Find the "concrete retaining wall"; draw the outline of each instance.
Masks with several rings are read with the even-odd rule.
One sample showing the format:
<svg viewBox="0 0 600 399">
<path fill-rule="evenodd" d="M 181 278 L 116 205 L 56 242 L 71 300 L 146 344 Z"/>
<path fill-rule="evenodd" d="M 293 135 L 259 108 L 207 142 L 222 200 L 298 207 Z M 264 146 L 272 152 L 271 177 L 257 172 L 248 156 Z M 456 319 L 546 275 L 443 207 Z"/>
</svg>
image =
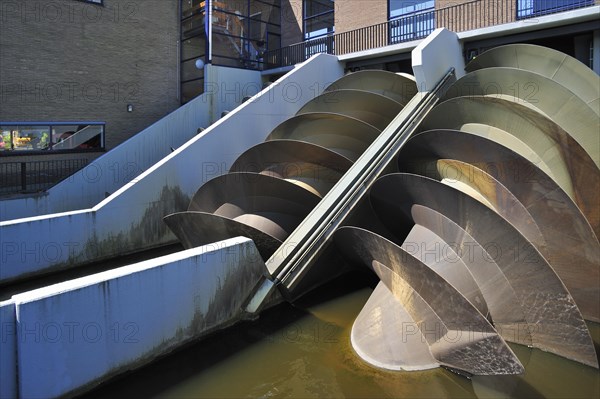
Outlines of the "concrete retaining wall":
<svg viewBox="0 0 600 399">
<path fill-rule="evenodd" d="M 210 331 L 237 321 L 241 315 L 240 309 L 262 274 L 265 266 L 252 241 L 246 238 L 239 237 L 98 274 L 13 296 L 16 307 L 18 354 L 18 380 L 19 398 L 45 398 L 82 392 L 113 375 L 139 366 L 169 352 L 178 346 L 204 335 Z M 2 364 L 15 364 L 6 354 L 2 345 Z M 3 370 L 2 378 L 3 392 L 5 375 Z"/>
<path fill-rule="evenodd" d="M 13 398 L 17 397 L 17 362 L 16 358 L 17 350 L 17 344 L 15 306 L 13 300 L 0 302 L 0 399 Z"/>
<path fill-rule="evenodd" d="M 456 33 L 450 31 L 444 28 L 438 28 L 419 44 L 412 52 L 412 66 L 417 85 L 420 92 L 427 92 L 432 90 L 440 80 L 444 77 L 451 67 L 455 68 L 456 80 L 465 75 L 464 69 L 465 65 L 462 53 L 462 46 Z M 444 60 L 444 62 L 439 62 L 439 60 Z"/>
<path fill-rule="evenodd" d="M 336 57 L 320 54 L 315 56 L 190 140 L 92 209 L 0 222 L 1 247 L 0 252 L 0 283 L 25 278 L 30 275 L 68 268 L 173 242 L 175 238 L 161 219 L 167 214 L 187 209 L 191 197 L 203 183 L 228 171 L 233 162 L 242 152 L 263 140 L 275 126 L 297 112 L 302 105 L 319 94 L 327 85 L 343 75 L 343 69 Z"/>
<path fill-rule="evenodd" d="M 198 128 L 205 128 L 218 119 L 224 110 L 231 110 L 238 106 L 246 95 L 254 95 L 260 91 L 262 85 L 260 72 L 212 66 L 208 65 L 205 72 L 208 81 L 205 93 L 166 116 L 99 158 L 77 173 L 53 187 L 44 195 L 0 201 L 0 220 L 4 221 L 22 218 L 89 208 L 97 204 L 139 175 L 180 146 L 196 135 Z"/>
</svg>

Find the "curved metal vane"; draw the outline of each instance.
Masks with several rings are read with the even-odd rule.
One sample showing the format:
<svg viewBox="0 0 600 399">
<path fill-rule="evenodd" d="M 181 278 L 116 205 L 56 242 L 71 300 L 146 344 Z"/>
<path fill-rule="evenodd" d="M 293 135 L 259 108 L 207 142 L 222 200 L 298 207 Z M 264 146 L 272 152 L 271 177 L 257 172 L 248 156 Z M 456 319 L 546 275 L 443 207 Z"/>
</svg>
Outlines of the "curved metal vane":
<svg viewBox="0 0 600 399">
<path fill-rule="evenodd" d="M 313 112 L 295 116 L 283 122 L 272 131 L 266 140 L 294 140 L 312 143 L 328 149 L 349 159 L 355 161 L 382 131 L 367 123 L 352 117 L 340 114 L 321 112 Z"/>
<path fill-rule="evenodd" d="M 367 91 L 385 96 L 405 106 L 414 96 L 418 92 L 415 80 L 408 77 L 391 72 L 379 70 L 364 70 L 348 74 L 338 80 L 326 88 L 325 92 L 346 89 L 351 89 Z"/>
<path fill-rule="evenodd" d="M 383 282 L 379 282 L 354 322 L 351 332 L 351 342 L 354 349 L 360 357 L 369 363 L 377 367 L 392 370 L 402 370 L 409 371 L 436 368 L 440 365 L 432 355 L 426 340 L 423 334 L 416 323 Z"/>
<path fill-rule="evenodd" d="M 474 71 L 462 77 L 451 86 L 446 93 L 442 100 L 458 97 L 481 96 L 508 98 L 520 104 L 534 108 L 557 124 L 579 143 L 595 162 L 596 166 L 600 166 L 600 118 L 582 99 L 565 87 L 553 80 L 534 72 L 514 68 L 500 67 L 494 67 Z"/>
<path fill-rule="evenodd" d="M 451 175 L 454 179 L 464 181 L 489 203 L 492 208 L 515 226 L 545 257 L 566 286 L 586 319 L 598 322 L 600 317 L 600 245 L 591 227 L 576 205 L 557 184 L 532 163 L 509 149 L 491 140 L 461 131 L 433 130 L 418 134 L 411 138 L 399 155 L 399 170 L 422 175 L 441 180 L 444 174 Z M 449 159 L 462 161 L 473 167 L 463 170 L 455 168 L 443 171 L 444 166 L 439 166 L 436 161 Z M 535 235 L 527 233 L 533 226 L 542 234 L 544 245 L 535 239 Z M 533 220 L 529 222 L 526 216 L 514 214 L 515 209 L 524 207 Z M 499 195 L 496 182 L 500 183 L 509 192 Z M 506 201 L 511 198 L 517 199 L 518 204 Z"/>
<path fill-rule="evenodd" d="M 168 215 L 163 219 L 169 228 L 177 237 L 184 247 L 188 249 L 208 244 L 238 236 L 250 237 L 254 242 L 262 258 L 267 259 L 281 246 L 282 241 L 266 233 L 247 224 L 236 221 L 225 217 L 204 212 L 188 211 Z"/>
<path fill-rule="evenodd" d="M 598 364 L 593 344 L 585 323 L 573 299 L 551 267 L 535 248 L 516 229 L 497 214 L 476 200 L 461 192 L 430 178 L 404 173 L 398 173 L 382 177 L 373 185 L 370 196 L 373 209 L 385 225 L 393 232 L 398 230 L 398 224 L 413 222 L 429 209 L 442 217 L 422 219 L 435 220 L 432 226 L 440 226 L 433 231 L 449 243 L 456 242 L 456 237 L 463 232 L 453 231 L 450 237 L 444 237 L 443 233 L 455 225 L 465 232 L 486 251 L 483 257 L 488 263 L 497 265 L 497 272 L 493 279 L 485 280 L 479 277 L 475 268 L 470 270 L 485 296 L 486 292 L 483 286 L 492 282 L 506 280 L 514 293 L 525 319 L 534 346 L 597 368 Z M 497 317 L 493 313 L 494 301 L 486 297 L 486 301 L 495 322 Z M 453 223 L 443 223 L 446 219 Z M 508 319 L 500 322 L 512 322 Z"/>
<path fill-rule="evenodd" d="M 283 241 L 289 234 L 318 203 L 319 197 L 307 190 L 285 180 L 270 176 L 255 173 L 241 172 L 227 174 L 214 178 L 203 185 L 192 198 L 188 210 L 193 211 L 210 213 L 232 219 L 255 228 Z"/>
<path fill-rule="evenodd" d="M 600 194 L 597 189 L 600 185 L 600 171 L 591 158 L 578 143 L 554 122 L 529 108 L 514 102 L 498 98 L 474 96 L 453 98 L 442 103 L 433 109 L 421 125 L 421 130 L 440 129 L 452 129 L 461 130 L 484 136 L 507 146 L 526 158 L 528 148 L 540 157 L 550 175 L 558 184 L 575 202 L 589 221 L 597 235 L 600 231 Z M 487 126 L 491 126 L 504 132 L 524 143 L 525 148 L 515 146 L 503 139 L 495 137 L 494 132 L 481 130 Z M 472 123 L 480 125 L 474 128 Z"/>
<path fill-rule="evenodd" d="M 261 143 L 251 148 L 239 156 L 231 168 L 230 172 L 244 171 L 264 174 L 284 179 L 307 189 L 322 198 L 352 165 L 350 160 L 332 151 L 314 144 L 292 140 L 273 140 Z"/>
<path fill-rule="evenodd" d="M 306 104 L 298 111 L 297 115 L 315 112 L 327 112 L 341 114 L 355 118 L 372 125 L 382 131 L 402 109 L 403 105 L 385 96 L 367 91 L 345 89 L 326 92 L 310 101 Z"/>
<path fill-rule="evenodd" d="M 545 47 L 527 44 L 511 44 L 490 49 L 478 56 L 466 65 L 465 71 L 470 72 L 484 68 L 499 67 L 509 67 L 532 71 L 549 78 L 568 88 L 590 106 L 600 116 L 600 83 L 597 75 L 592 70 L 576 59 L 556 50 Z"/>
<path fill-rule="evenodd" d="M 523 372 L 523 367 L 514 354 L 483 315 L 461 294 L 434 271 L 396 245 L 382 237 L 363 229 L 346 227 L 337 230 L 334 236 L 334 241 L 344 256 L 351 261 L 359 261 L 372 269 L 411 317 L 425 339 L 434 358 L 442 365 L 474 375 L 519 374 Z M 394 307 L 383 311 L 395 311 Z"/>
</svg>

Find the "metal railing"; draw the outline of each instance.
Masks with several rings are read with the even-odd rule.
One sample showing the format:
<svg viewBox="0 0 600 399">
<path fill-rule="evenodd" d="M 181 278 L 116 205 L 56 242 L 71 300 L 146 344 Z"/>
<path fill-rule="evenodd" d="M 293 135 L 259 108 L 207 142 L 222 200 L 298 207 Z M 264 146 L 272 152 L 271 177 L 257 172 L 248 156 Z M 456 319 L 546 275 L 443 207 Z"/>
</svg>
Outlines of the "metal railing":
<svg viewBox="0 0 600 399">
<path fill-rule="evenodd" d="M 592 6 L 594 5 L 594 0 L 517 0 L 517 19 L 519 20 L 562 12 Z"/>
<path fill-rule="evenodd" d="M 314 54 L 321 53 L 340 55 L 377 48 L 424 38 L 436 28 L 444 27 L 455 32 L 461 32 L 514 22 L 520 20 L 587 7 L 594 5 L 594 0 L 475 0 L 470 2 L 433 10 L 419 12 L 374 25 L 298 43 L 265 53 L 265 60 L 268 67 L 280 67 L 293 65 L 304 61 Z"/>
<path fill-rule="evenodd" d="M 9 194 L 36 192 L 46 190 L 52 186 L 83 168 L 88 164 L 88 159 L 67 159 L 63 160 L 36 161 L 22 162 L 0 162 L 0 194 L 4 195 Z"/>
</svg>

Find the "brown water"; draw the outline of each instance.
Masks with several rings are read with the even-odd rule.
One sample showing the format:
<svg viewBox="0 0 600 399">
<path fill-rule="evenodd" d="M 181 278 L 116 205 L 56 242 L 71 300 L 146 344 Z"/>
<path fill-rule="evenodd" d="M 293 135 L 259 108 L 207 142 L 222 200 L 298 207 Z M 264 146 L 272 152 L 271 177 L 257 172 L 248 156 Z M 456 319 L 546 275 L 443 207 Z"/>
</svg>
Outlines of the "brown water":
<svg viewBox="0 0 600 399">
<path fill-rule="evenodd" d="M 525 398 L 541 397 L 552 398 L 600 398 L 600 373 L 595 369 L 546 353 L 517 345 L 511 346 L 527 370 L 523 376 L 474 377 L 471 381 L 441 368 L 422 372 L 390 372 L 374 368 L 366 364 L 355 355 L 350 344 L 350 332 L 353 321 L 373 290 L 358 286 L 356 281 L 341 280 L 342 285 L 326 287 L 295 307 L 287 304 L 281 305 L 264 313 L 258 321 L 239 325 L 195 344 L 90 393 L 88 397 L 216 398 L 268 398 L 272 397 L 315 398 L 496 398 L 504 397 Z M 598 324 L 592 326 L 595 341 L 599 342 L 600 330 Z"/>
</svg>

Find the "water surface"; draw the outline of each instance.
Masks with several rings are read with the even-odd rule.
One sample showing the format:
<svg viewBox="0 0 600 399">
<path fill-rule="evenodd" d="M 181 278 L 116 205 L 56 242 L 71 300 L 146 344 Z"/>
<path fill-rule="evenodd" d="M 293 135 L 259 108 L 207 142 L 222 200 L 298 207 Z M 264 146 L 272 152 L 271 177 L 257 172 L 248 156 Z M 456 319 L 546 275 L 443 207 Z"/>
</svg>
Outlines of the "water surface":
<svg viewBox="0 0 600 399">
<path fill-rule="evenodd" d="M 346 278 L 319 290 L 295 306 L 283 304 L 262 314 L 258 321 L 240 324 L 187 347 L 144 368 L 105 385 L 86 396 L 93 397 L 215 398 L 261 398 L 282 397 L 305 398 L 524 398 L 600 398 L 600 373 L 595 369 L 541 351 L 510 344 L 527 371 L 521 376 L 475 377 L 470 380 L 441 368 L 419 372 L 391 372 L 371 367 L 356 356 L 350 345 L 350 332 L 353 321 L 373 290 L 359 281 Z M 598 324 L 592 324 L 594 340 L 599 342 L 600 330 Z"/>
</svg>

